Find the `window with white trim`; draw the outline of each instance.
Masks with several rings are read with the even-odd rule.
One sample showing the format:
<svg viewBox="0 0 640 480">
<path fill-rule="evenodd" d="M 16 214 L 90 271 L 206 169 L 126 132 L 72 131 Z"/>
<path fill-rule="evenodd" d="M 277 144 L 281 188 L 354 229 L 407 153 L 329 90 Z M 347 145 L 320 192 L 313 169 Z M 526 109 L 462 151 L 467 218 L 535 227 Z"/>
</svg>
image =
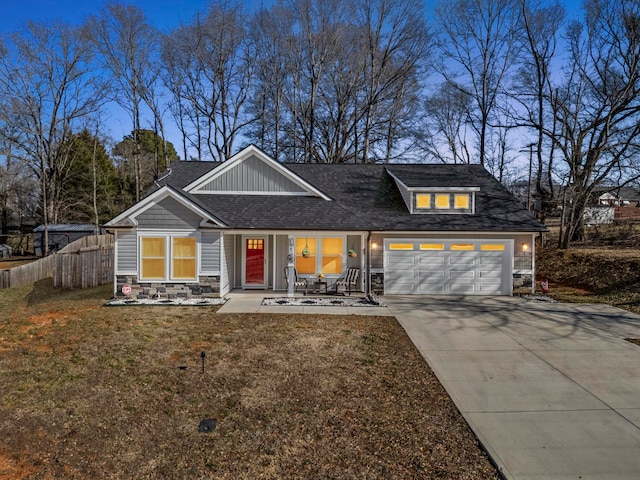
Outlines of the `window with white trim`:
<svg viewBox="0 0 640 480">
<path fill-rule="evenodd" d="M 299 237 L 295 239 L 295 249 L 296 269 L 298 274 L 307 275 L 311 275 L 320 273 L 328 275 L 342 275 L 345 256 L 345 239 L 342 237 Z"/>
<path fill-rule="evenodd" d="M 475 198 L 473 192 L 436 192 L 414 192 L 413 213 L 429 214 L 444 213 L 454 213 L 458 214 L 469 213 L 473 213 L 474 209 L 474 202 Z"/>
<path fill-rule="evenodd" d="M 140 240 L 140 280 L 153 281 L 192 281 L 197 279 L 197 239 L 191 236 L 181 235 L 141 235 Z"/>
</svg>

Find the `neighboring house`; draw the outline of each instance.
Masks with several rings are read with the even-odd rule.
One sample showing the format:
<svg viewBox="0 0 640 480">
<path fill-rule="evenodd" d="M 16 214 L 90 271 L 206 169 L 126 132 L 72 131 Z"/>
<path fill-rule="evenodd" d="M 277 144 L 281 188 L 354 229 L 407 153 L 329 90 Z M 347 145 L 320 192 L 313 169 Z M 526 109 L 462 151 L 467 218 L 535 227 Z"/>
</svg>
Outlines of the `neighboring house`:
<svg viewBox="0 0 640 480">
<path fill-rule="evenodd" d="M 287 292 L 284 270 L 292 263 L 299 276 L 312 278 L 321 272 L 330 286 L 350 268 L 360 269 L 358 290 L 392 294 L 427 294 L 512 295 L 513 285 L 525 279 L 530 286 L 534 271 L 534 248 L 536 236 L 546 229 L 480 165 L 406 164 L 369 165 L 357 164 L 280 164 L 255 146 L 249 146 L 224 163 L 176 161 L 148 196 L 104 225 L 107 230 L 115 233 L 115 295 L 120 295 L 125 284 L 133 296 L 222 296 L 234 289 L 262 289 Z"/>
<path fill-rule="evenodd" d="M 610 224 L 615 221 L 630 220 L 640 220 L 640 192 L 635 187 L 600 187 L 595 189 L 589 205 L 585 207 L 584 218 L 585 225 L 593 225 Z"/>
<path fill-rule="evenodd" d="M 3 258 L 10 258 L 12 254 L 12 248 L 9 246 L 5 244 L 0 244 L 0 259 Z"/>
<path fill-rule="evenodd" d="M 70 243 L 85 236 L 103 233 L 101 229 L 95 225 L 89 224 L 48 224 L 48 237 L 49 253 L 55 252 L 61 249 Z M 44 225 L 40 225 L 33 230 L 34 238 L 34 248 L 36 256 L 44 256 L 45 232 Z"/>
</svg>

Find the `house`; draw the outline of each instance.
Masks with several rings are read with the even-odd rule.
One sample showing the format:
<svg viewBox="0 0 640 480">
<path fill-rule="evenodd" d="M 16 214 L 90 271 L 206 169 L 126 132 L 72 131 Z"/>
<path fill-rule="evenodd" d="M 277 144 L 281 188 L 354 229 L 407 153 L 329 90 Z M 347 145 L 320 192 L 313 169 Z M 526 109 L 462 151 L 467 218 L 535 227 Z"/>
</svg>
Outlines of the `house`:
<svg viewBox="0 0 640 480">
<path fill-rule="evenodd" d="M 329 285 L 351 268 L 359 268 L 358 291 L 392 294 L 429 294 L 512 295 L 514 282 L 531 282 L 534 272 L 535 237 L 546 229 L 480 165 L 408 164 L 367 165 L 357 164 L 280 164 L 255 146 L 248 146 L 225 162 L 174 162 L 149 195 L 104 225 L 107 230 L 115 234 L 115 295 L 125 293 L 138 298 L 149 296 L 223 296 L 233 289 L 262 289 L 292 293 L 284 276 L 285 269 L 311 279 L 322 273 Z"/>
<path fill-rule="evenodd" d="M 103 233 L 101 229 L 95 225 L 91 224 L 48 224 L 48 252 L 51 253 L 58 251 L 70 243 L 78 239 L 88 235 L 94 235 Z M 45 233 L 45 229 L 44 225 L 40 225 L 33 230 L 34 236 L 34 248 L 36 256 L 44 256 Z"/>
<path fill-rule="evenodd" d="M 8 245 L 4 244 L 0 244 L 0 259 L 6 258 L 10 258 L 12 254 L 12 248 Z"/>
<path fill-rule="evenodd" d="M 637 188 L 631 187 L 612 187 L 599 187 L 595 188 L 585 209 L 583 218 L 586 225 L 596 225 L 611 224 L 617 221 L 636 221 L 640 219 L 640 193 Z"/>
</svg>

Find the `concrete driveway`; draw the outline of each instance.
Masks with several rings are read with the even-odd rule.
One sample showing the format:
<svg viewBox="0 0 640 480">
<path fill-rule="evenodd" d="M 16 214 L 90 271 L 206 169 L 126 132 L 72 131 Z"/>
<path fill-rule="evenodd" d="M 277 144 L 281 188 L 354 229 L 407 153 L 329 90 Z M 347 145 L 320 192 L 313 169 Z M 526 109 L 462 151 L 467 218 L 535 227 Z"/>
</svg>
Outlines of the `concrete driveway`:
<svg viewBox="0 0 640 480">
<path fill-rule="evenodd" d="M 640 347 L 623 339 L 640 337 L 640 317 L 610 306 L 536 302 L 514 297 L 457 297 L 385 296 L 384 300 L 429 364 L 505 477 L 519 479 L 639 479 L 640 473 Z"/>
</svg>

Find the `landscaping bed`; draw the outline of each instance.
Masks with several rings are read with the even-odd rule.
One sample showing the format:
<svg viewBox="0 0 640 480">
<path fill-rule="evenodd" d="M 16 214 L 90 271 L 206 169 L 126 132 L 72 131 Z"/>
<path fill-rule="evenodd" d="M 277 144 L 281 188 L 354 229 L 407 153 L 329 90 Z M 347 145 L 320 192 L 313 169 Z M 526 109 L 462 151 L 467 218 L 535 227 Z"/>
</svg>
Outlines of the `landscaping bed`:
<svg viewBox="0 0 640 480">
<path fill-rule="evenodd" d="M 500 478 L 452 401 L 394 318 L 373 316 L 216 314 L 217 306 L 111 308 L 103 306 L 113 287 L 64 292 L 54 291 L 47 280 L 34 285 L 0 291 L 0 439 L 0 478 L 31 478 L 273 478 L 420 478 L 483 479 Z"/>
</svg>

